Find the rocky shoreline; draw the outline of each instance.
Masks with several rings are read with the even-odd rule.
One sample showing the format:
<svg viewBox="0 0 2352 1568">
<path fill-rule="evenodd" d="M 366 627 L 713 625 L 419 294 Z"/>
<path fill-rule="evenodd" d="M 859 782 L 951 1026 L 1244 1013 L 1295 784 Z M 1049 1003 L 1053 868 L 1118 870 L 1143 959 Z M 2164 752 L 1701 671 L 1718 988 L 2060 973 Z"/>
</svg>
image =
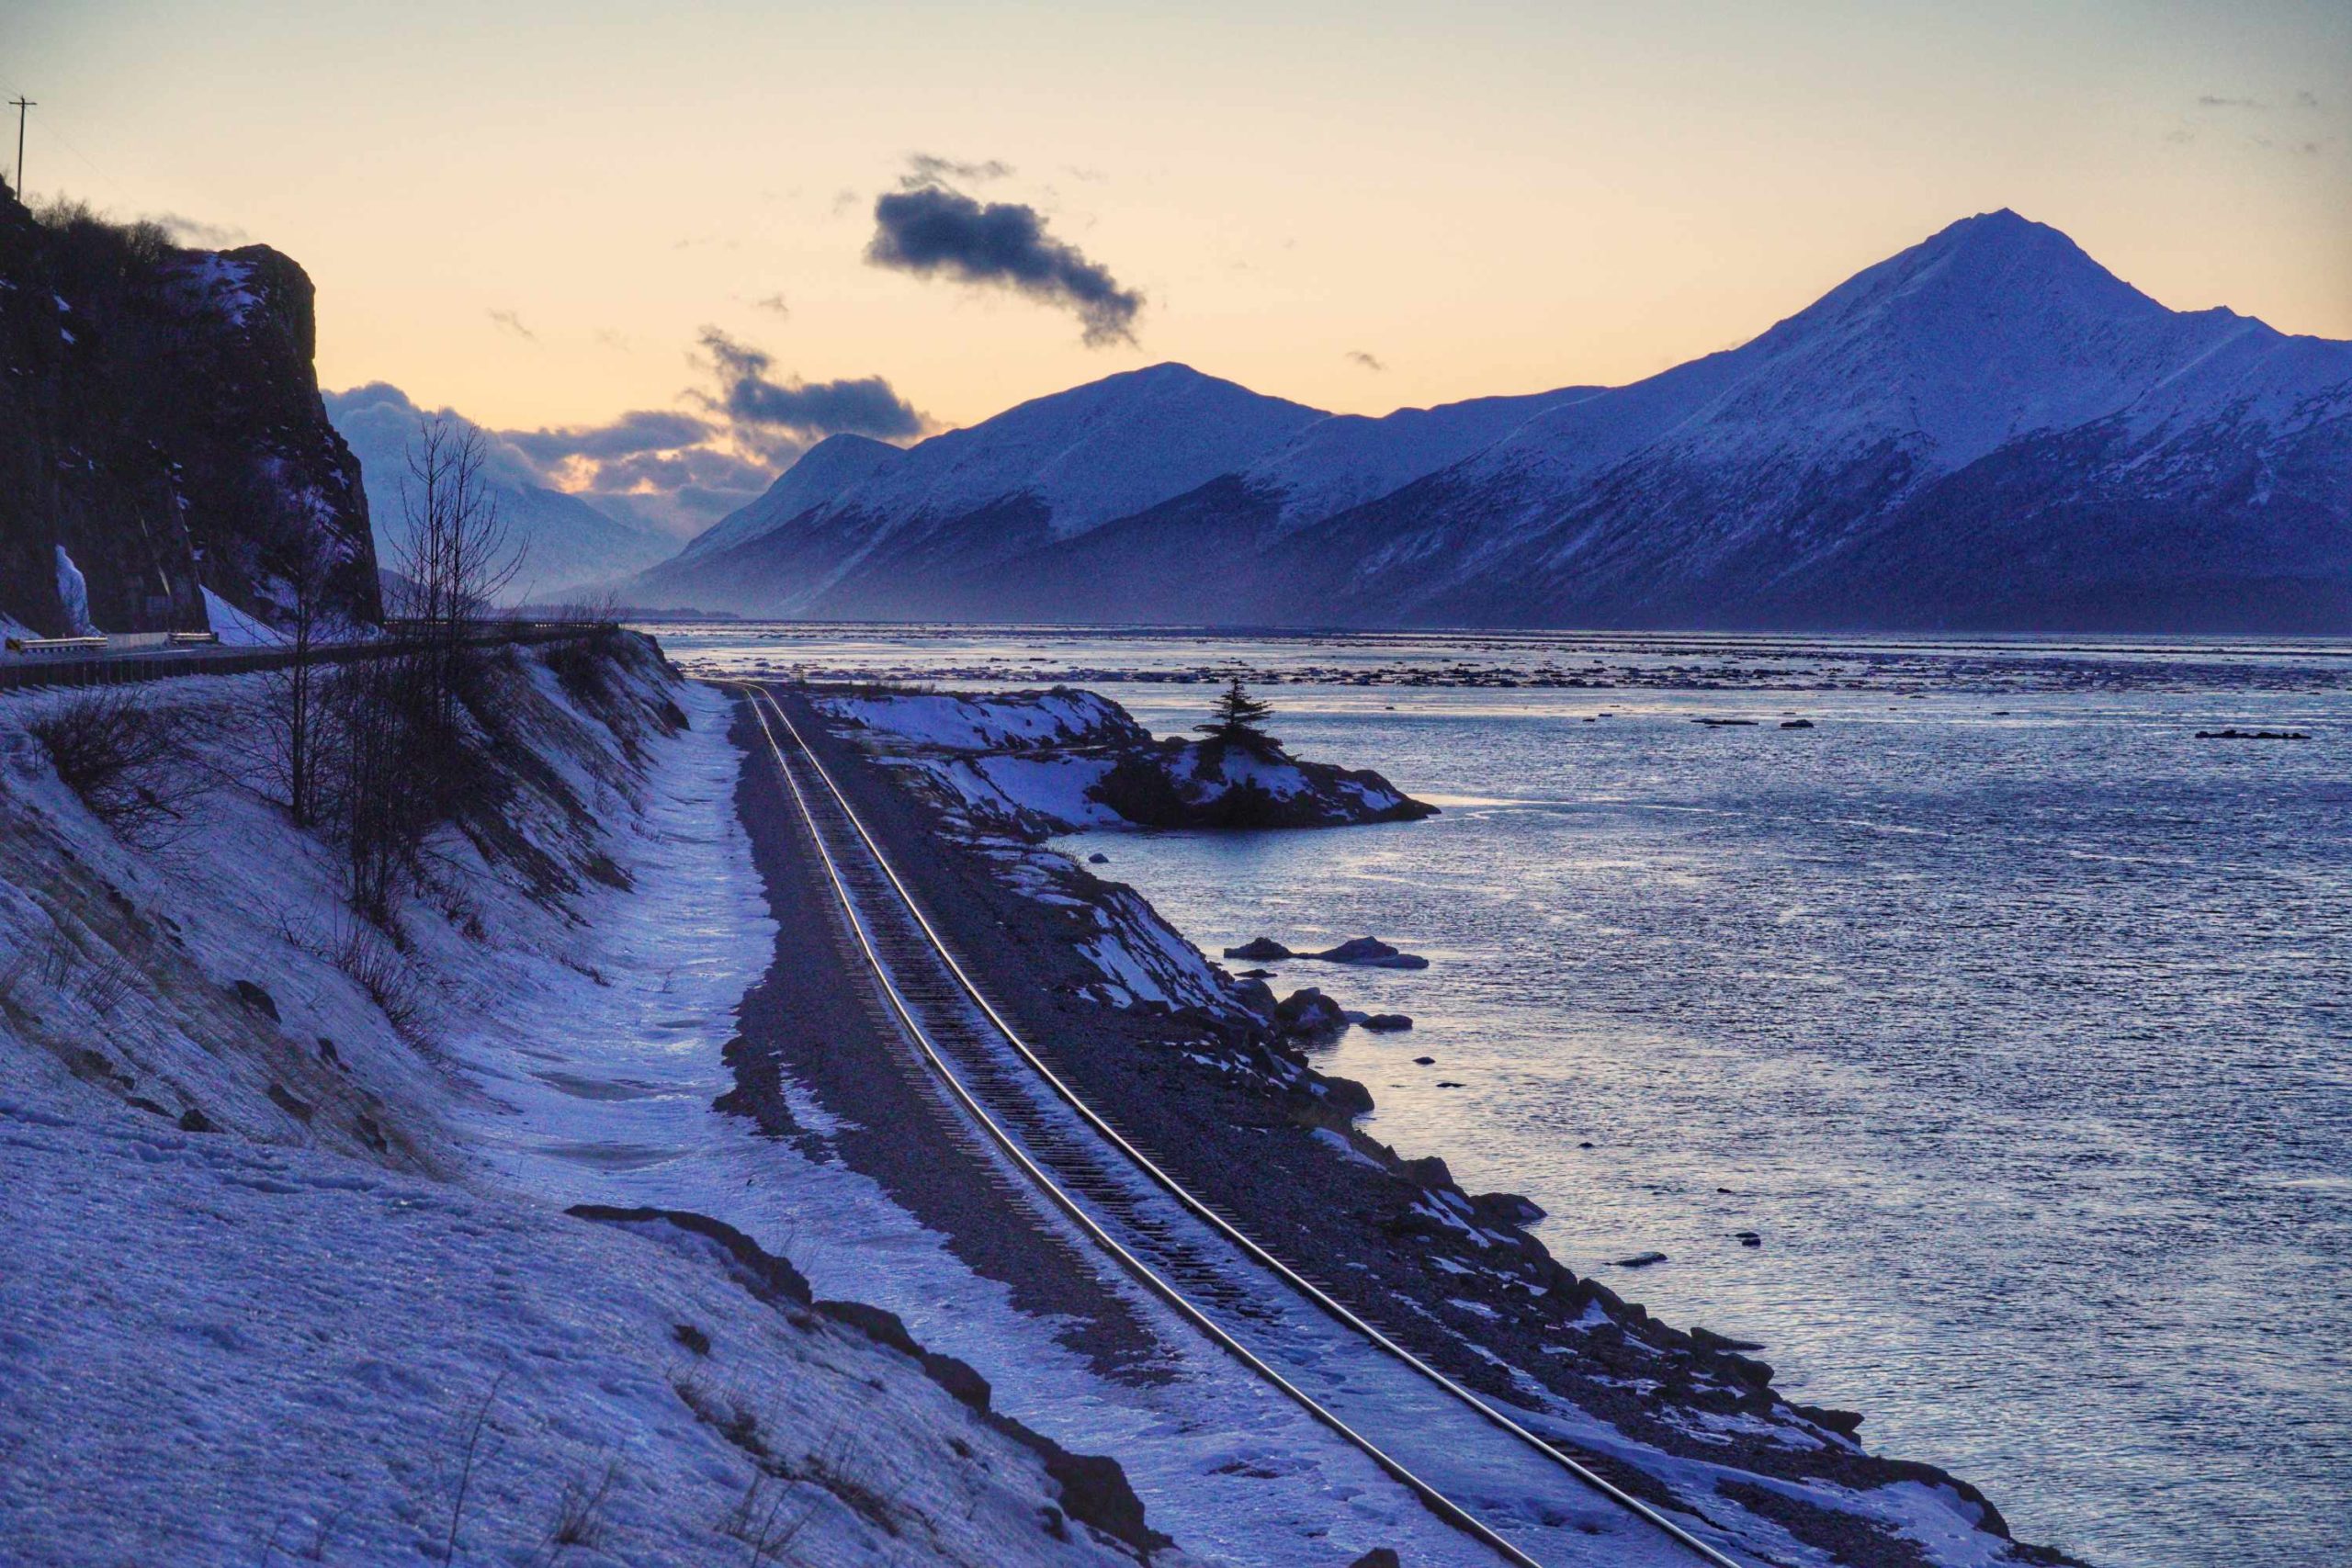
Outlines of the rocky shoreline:
<svg viewBox="0 0 2352 1568">
<path fill-rule="evenodd" d="M 1871 1455 L 1857 1439 L 1860 1415 L 1792 1403 L 1772 1390 L 1772 1370 L 1724 1335 L 1667 1325 L 1612 1291 L 1560 1265 L 1523 1226 L 1541 1215 L 1524 1198 L 1464 1192 L 1440 1158 L 1408 1159 L 1355 1128 L 1373 1100 L 1363 1086 L 1315 1071 L 1306 1052 L 1324 1012 L 1209 964 L 1132 891 L 1035 843 L 1036 821 L 967 788 L 954 772 L 913 759 L 862 714 L 854 725 L 837 702 L 787 697 L 809 719 L 821 706 L 838 728 L 809 736 L 959 953 L 995 986 L 992 998 L 1076 1089 L 1161 1154 L 1179 1177 L 1356 1310 L 1448 1373 L 1492 1400 L 1581 1416 L 1596 1434 L 1577 1456 L 1638 1496 L 1705 1517 L 1762 1557 L 1906 1568 L 1951 1562 L 2065 1564 L 2064 1554 L 2015 1541 L 1996 1506 L 1972 1485 L 1928 1464 Z"/>
<path fill-rule="evenodd" d="M 1115 822 L 1151 828 L 1280 829 L 1323 828 L 1419 820 L 1439 808 L 1408 796 L 1377 773 L 1294 758 L 1272 738 L 1158 739 L 1116 704 L 1093 693 L 1056 687 L 978 700 L 953 694 L 868 688 L 824 696 L 818 705 L 832 723 L 860 732 L 875 753 L 925 770 L 973 816 L 993 829 L 1030 840 L 1092 823 Z"/>
</svg>

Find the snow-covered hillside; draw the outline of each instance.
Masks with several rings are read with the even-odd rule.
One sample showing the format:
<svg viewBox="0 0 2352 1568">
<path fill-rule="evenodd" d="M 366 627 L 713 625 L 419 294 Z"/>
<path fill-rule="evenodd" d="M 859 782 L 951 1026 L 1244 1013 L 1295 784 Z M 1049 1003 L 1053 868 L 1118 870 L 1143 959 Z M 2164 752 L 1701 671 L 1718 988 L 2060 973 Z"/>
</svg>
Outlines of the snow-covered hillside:
<svg viewBox="0 0 2352 1568">
<path fill-rule="evenodd" d="M 715 555 L 749 542 L 832 500 L 855 485 L 896 464 L 904 455 L 901 449 L 870 437 L 846 433 L 831 435 L 800 456 L 757 500 L 735 512 L 694 538 L 674 558 L 683 563 Z"/>
<path fill-rule="evenodd" d="M 795 514 L 784 511 L 802 493 L 792 490 L 727 519 L 677 558 L 623 586 L 632 604 L 797 612 L 829 602 L 844 613 L 891 613 L 901 587 L 917 587 L 943 568 L 985 565 L 1139 512 L 1246 466 L 1326 414 L 1173 365 L 1159 365 L 1030 401 L 976 425 L 934 436 L 842 490 L 810 486 L 822 499 Z"/>
<path fill-rule="evenodd" d="M 1589 398 L 1605 389 L 1579 387 L 1525 396 L 1480 399 L 1426 409 L 1401 409 L 1380 419 L 1338 414 L 1309 426 L 1281 449 L 1246 468 L 1243 479 L 1280 496 L 1279 521 L 1284 528 L 1303 526 L 1374 500 L 1491 446 L 1546 410 Z"/>
<path fill-rule="evenodd" d="M 2226 310 L 2176 312 L 2116 278 L 2060 231 L 2005 210 L 1967 219 L 1858 275 L 1750 342 L 1616 389 L 1577 389 L 1366 419 L 1270 411 L 1243 422 L 1249 394 L 1171 366 L 1093 384 L 922 445 L 882 476 L 707 561 L 659 568 L 631 588 L 630 598 L 777 614 L 1245 625 L 1386 624 L 2331 630 L 2352 622 L 2352 344 L 2288 336 Z"/>
<path fill-rule="evenodd" d="M 0 1559 L 43 1565 L 503 1562 L 1099 1563 L 1136 1560 L 1065 1485 L 1070 1456 L 988 1405 L 968 1369 L 910 1349 L 891 1319 L 815 1301 L 873 1273 L 856 1237 L 896 1224 L 893 1258 L 940 1277 L 904 1216 L 707 1108 L 737 999 L 769 961 L 774 931 L 743 833 L 728 808 L 740 762 L 720 694 L 678 684 L 639 643 L 602 668 L 526 653 L 513 665 L 502 737 L 515 781 L 492 831 L 440 835 L 432 873 L 378 929 L 344 903 L 337 852 L 272 806 L 252 737 L 266 677 L 181 681 L 141 691 L 151 712 L 171 716 L 192 790 L 162 833 L 124 836 L 96 818 L 53 768 L 38 726 L 83 699 L 52 693 L 0 703 Z M 790 1259 L 818 1190 L 842 1238 L 803 1276 Z M 645 1118 L 699 1136 L 650 1159 Z M 964 1319 L 986 1319 L 989 1298 L 965 1283 Z"/>
</svg>

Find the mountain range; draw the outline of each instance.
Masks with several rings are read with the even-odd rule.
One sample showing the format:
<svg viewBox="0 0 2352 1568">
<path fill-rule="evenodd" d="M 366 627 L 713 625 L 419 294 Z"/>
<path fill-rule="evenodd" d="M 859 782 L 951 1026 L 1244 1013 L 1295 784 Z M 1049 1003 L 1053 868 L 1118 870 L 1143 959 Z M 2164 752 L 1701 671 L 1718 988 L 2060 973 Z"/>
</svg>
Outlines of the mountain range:
<svg viewBox="0 0 2352 1568">
<path fill-rule="evenodd" d="M 512 558 L 514 570 L 501 596 L 516 604 L 552 604 L 591 583 L 604 582 L 660 562 L 679 549 L 678 536 L 539 482 L 490 434 L 481 479 L 498 511 L 503 558 Z M 325 412 L 361 464 L 377 558 L 394 570 L 406 556 L 411 531 L 403 486 L 409 482 L 408 456 L 421 422 L 429 416 L 397 388 L 379 382 L 323 395 Z"/>
<path fill-rule="evenodd" d="M 2175 312 L 2116 278 L 2058 231 L 2005 210 L 1967 219 L 1860 274 L 1750 342 L 1621 388 L 1576 387 L 1371 417 L 1326 414 L 1171 364 L 1114 376 L 901 449 L 844 434 L 813 447 L 760 498 L 618 590 L 628 604 L 800 618 L 989 619 L 1182 624 L 2239 631 L 2352 631 L 2352 344 L 2290 335 L 2227 310 Z"/>
</svg>

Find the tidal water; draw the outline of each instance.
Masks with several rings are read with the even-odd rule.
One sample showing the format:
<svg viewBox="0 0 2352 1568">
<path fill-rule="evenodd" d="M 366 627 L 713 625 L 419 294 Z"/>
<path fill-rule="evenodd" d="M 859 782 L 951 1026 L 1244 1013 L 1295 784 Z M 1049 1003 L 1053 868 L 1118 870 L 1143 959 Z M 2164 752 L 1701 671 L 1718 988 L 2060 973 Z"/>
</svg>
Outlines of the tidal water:
<svg viewBox="0 0 2352 1568">
<path fill-rule="evenodd" d="M 1344 1036 L 1320 1065 L 1369 1085 L 1379 1103 L 1367 1129 L 1408 1155 L 1442 1154 L 1468 1188 L 1524 1191 L 1551 1212 L 1539 1232 L 1559 1257 L 1671 1320 L 1762 1342 L 1789 1395 L 1862 1411 L 1875 1450 L 1936 1462 L 1984 1486 L 2021 1537 L 2132 1568 L 2298 1568 L 2352 1560 L 2352 646 L 1598 637 L 1212 638 L 967 629 L 716 627 L 663 636 L 674 655 L 719 664 L 991 684 L 1070 677 L 1099 686 L 1163 733 L 1199 717 L 1209 675 L 1246 669 L 1278 706 L 1274 728 L 1297 754 L 1375 769 L 1444 811 L 1429 822 L 1315 834 L 1092 833 L 1075 838 L 1210 953 L 1263 933 L 1302 949 L 1370 933 L 1430 957 L 1425 972 L 1279 964 L 1278 988 L 1317 984 L 1351 1008 L 1412 1014 L 1410 1034 Z M 2303 740 L 2198 739 L 2226 727 L 2302 730 Z"/>
</svg>

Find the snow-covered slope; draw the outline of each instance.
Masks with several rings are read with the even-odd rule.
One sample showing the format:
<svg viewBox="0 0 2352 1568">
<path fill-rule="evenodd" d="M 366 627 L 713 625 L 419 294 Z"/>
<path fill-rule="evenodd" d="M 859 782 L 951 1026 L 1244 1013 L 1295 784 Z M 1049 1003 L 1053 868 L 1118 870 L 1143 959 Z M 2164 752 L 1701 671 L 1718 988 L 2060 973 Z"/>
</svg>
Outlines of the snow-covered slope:
<svg viewBox="0 0 2352 1568">
<path fill-rule="evenodd" d="M 1605 389 L 1577 386 L 1532 395 L 1480 399 L 1425 409 L 1402 409 L 1381 418 L 1337 414 L 1307 427 L 1290 442 L 1242 472 L 1246 483 L 1279 495 L 1278 528 L 1295 527 L 1326 518 L 1389 493 L 1419 478 L 1449 467 L 1493 445 L 1546 410 L 1592 397 Z"/>
<path fill-rule="evenodd" d="M 1301 405 L 1266 397 L 1176 364 L 1162 364 L 1024 403 L 977 426 L 936 436 L 846 499 L 848 503 L 890 525 L 902 520 L 954 520 L 1021 496 L 1041 507 L 1051 537 L 1061 540 L 1146 508 L 1239 467 L 1325 414 Z"/>
<path fill-rule="evenodd" d="M 831 435 L 802 455 L 755 501 L 732 513 L 694 538 L 674 558 L 683 564 L 733 548 L 785 525 L 810 510 L 829 502 L 846 491 L 899 461 L 905 456 L 899 448 L 869 437 L 847 433 Z"/>
<path fill-rule="evenodd" d="M 1136 1554 L 1087 1526 L 1064 1451 L 1005 1417 L 1028 1389 L 980 1398 L 967 1369 L 909 1351 L 892 1322 L 810 1299 L 854 1295 L 879 1271 L 859 1240 L 896 1223 L 890 1270 L 924 1270 L 934 1297 L 960 1288 L 962 1320 L 1000 1326 L 985 1288 L 944 1278 L 904 1213 L 709 1109 L 741 995 L 773 958 L 775 929 L 742 828 L 727 809 L 741 764 L 723 694 L 678 684 L 645 645 L 624 643 L 608 663 L 529 653 L 514 665 L 503 742 L 526 785 L 502 802 L 498 834 L 439 836 L 431 886 L 399 902 L 391 936 L 350 913 L 335 850 L 272 807 L 254 723 L 267 676 L 179 680 L 134 693 L 174 719 L 202 795 L 183 800 L 169 841 L 124 839 L 94 818 L 51 767 L 37 726 L 85 698 L 51 692 L 0 701 L 0 1561 L 40 1565 L 516 1562 L 1112 1563 Z M 804 1279 L 786 1254 L 808 1224 L 841 1232 Z"/>
<path fill-rule="evenodd" d="M 964 574 L 1130 515 L 1247 466 L 1325 414 L 1173 365 L 1159 365 L 1024 403 L 979 424 L 934 436 L 795 513 L 765 498 L 714 528 L 717 536 L 622 587 L 632 604 L 796 614 L 892 615 L 945 589 Z"/>
</svg>

